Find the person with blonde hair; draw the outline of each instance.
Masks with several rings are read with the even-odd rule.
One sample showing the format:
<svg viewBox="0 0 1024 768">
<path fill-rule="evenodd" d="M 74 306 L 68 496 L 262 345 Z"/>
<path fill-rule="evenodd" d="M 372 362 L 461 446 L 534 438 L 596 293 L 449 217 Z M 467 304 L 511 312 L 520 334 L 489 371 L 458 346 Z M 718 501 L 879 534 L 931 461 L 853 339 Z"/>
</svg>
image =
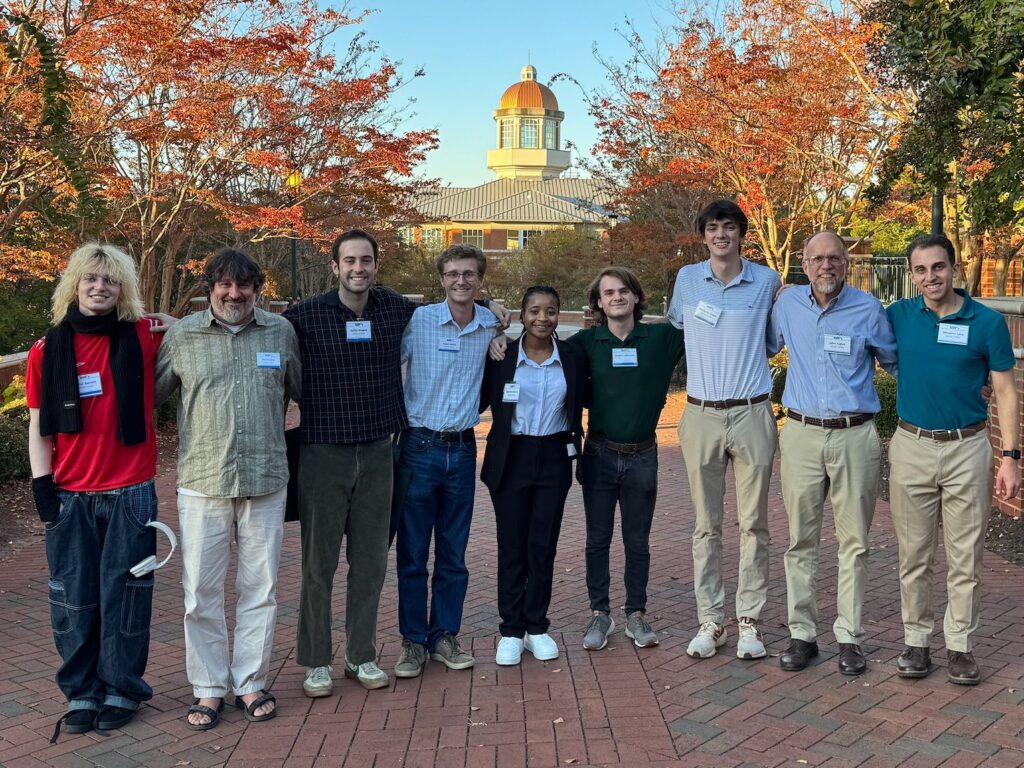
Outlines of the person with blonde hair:
<svg viewBox="0 0 1024 768">
<path fill-rule="evenodd" d="M 133 260 L 117 247 L 88 242 L 73 253 L 52 297 L 53 328 L 29 352 L 26 385 L 30 419 L 29 446 L 34 500 L 45 529 L 52 628 L 56 646 L 63 661 L 55 679 L 68 701 L 67 711 L 54 728 L 54 742 L 63 724 L 68 733 L 116 729 L 128 723 L 153 691 L 143 678 L 148 656 L 153 583 L 152 572 L 136 578 L 130 569 L 155 552 L 155 532 L 146 525 L 156 518 L 157 504 L 154 488 L 157 451 L 153 422 L 155 361 L 164 324 L 153 319 L 174 321 L 163 315 L 145 316 Z"/>
</svg>

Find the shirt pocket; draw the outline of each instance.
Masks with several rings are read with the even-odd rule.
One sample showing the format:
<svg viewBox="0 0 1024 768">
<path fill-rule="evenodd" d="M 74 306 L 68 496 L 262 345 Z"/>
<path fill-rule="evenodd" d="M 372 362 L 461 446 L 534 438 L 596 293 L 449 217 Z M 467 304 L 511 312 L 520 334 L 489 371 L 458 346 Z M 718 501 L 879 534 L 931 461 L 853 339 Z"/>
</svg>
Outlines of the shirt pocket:
<svg viewBox="0 0 1024 768">
<path fill-rule="evenodd" d="M 848 355 L 840 352 L 826 352 L 825 354 L 831 358 L 837 370 L 848 373 L 854 373 L 863 365 L 866 353 L 866 338 L 862 336 L 850 335 L 850 351 Z"/>
</svg>

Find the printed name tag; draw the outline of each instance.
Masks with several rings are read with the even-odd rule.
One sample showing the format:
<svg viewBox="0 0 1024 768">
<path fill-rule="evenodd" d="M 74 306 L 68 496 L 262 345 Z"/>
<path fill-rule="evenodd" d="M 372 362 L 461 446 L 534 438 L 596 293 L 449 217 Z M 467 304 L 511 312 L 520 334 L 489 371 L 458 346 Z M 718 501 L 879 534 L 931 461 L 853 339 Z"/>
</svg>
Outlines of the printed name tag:
<svg viewBox="0 0 1024 768">
<path fill-rule="evenodd" d="M 348 342 L 362 342 L 371 340 L 371 322 L 367 320 L 362 321 L 346 321 L 346 337 Z"/>
<path fill-rule="evenodd" d="M 503 402 L 510 403 L 517 403 L 519 399 L 520 384 L 516 382 L 509 382 L 504 385 L 503 396 Z"/>
<path fill-rule="evenodd" d="M 969 330 L 969 326 L 965 325 L 941 323 L 938 326 L 938 342 L 943 344 L 968 345 Z"/>
<path fill-rule="evenodd" d="M 824 334 L 824 350 L 827 352 L 847 355 L 851 354 L 851 337 L 843 335 Z"/>
<path fill-rule="evenodd" d="M 79 394 L 80 398 L 97 396 L 102 394 L 102 386 L 99 371 L 93 373 L 83 374 L 78 376 Z"/>
<path fill-rule="evenodd" d="M 262 368 L 272 368 L 279 369 L 281 366 L 280 353 L 276 352 L 257 352 L 256 359 L 257 367 Z"/>
<path fill-rule="evenodd" d="M 716 326 L 717 322 L 721 315 L 722 309 L 704 301 L 700 301 L 694 313 L 694 317 L 712 326 Z"/>
<path fill-rule="evenodd" d="M 458 337 L 453 339 L 448 339 L 442 340 L 438 348 L 439 351 L 456 353 L 460 351 L 461 341 Z"/>
<path fill-rule="evenodd" d="M 638 367 L 638 357 L 636 348 L 616 348 L 612 350 L 612 361 L 613 367 Z"/>
<path fill-rule="evenodd" d="M 577 451 L 575 445 L 569 442 L 566 447 L 567 449 L 567 453 L 569 457 L 573 457 L 577 456 Z"/>
</svg>

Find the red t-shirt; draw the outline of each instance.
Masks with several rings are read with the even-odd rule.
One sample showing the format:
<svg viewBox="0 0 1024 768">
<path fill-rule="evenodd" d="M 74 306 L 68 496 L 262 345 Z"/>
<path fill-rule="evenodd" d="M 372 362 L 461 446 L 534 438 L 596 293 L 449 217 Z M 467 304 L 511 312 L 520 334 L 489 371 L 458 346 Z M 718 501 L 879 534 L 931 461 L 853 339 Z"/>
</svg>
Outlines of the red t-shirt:
<svg viewBox="0 0 1024 768">
<path fill-rule="evenodd" d="M 79 377 L 99 373 L 99 394 L 81 397 L 83 430 L 73 434 L 59 433 L 52 435 L 53 447 L 52 466 L 55 482 L 60 488 L 71 491 L 101 491 L 124 487 L 153 479 L 156 473 L 157 445 L 152 415 L 155 404 L 155 360 L 163 334 L 150 332 L 151 322 L 143 317 L 135 325 L 142 349 L 144 374 L 144 412 L 147 420 L 145 443 L 125 446 L 117 436 L 117 410 L 113 378 L 109 363 L 109 337 L 99 335 L 74 333 L 75 355 Z M 28 356 L 26 377 L 27 403 L 29 408 L 39 408 L 41 400 L 43 351 L 45 338 L 33 345 Z M 95 376 L 84 380 L 82 387 L 95 390 Z"/>
</svg>

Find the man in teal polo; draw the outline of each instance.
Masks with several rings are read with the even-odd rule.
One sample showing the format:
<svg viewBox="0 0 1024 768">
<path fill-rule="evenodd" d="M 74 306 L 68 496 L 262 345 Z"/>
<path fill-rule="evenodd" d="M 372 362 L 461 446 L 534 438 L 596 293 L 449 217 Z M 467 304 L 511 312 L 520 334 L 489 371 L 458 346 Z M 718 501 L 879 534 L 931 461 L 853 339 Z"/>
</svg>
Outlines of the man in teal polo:
<svg viewBox="0 0 1024 768">
<path fill-rule="evenodd" d="M 1015 359 L 1009 333 L 1002 316 L 952 287 L 958 271 L 953 245 L 945 236 L 918 237 L 907 249 L 912 279 L 921 291 L 920 297 L 899 301 L 887 308 L 897 338 L 899 365 L 897 400 L 899 425 L 890 443 L 890 493 L 893 518 L 899 545 L 901 600 L 906 648 L 897 660 L 897 675 L 908 678 L 926 677 L 931 669 L 929 641 L 934 628 L 932 573 L 941 515 L 947 563 L 947 602 L 944 623 L 948 681 L 962 685 L 977 685 L 982 676 L 972 653 L 971 636 L 978 626 L 984 537 L 993 493 L 992 456 L 987 425 L 987 408 L 980 391 L 990 374 L 1000 421 L 1002 456 L 994 481 L 996 495 L 1003 499 L 1015 497 L 1020 487 L 1019 415 L 1014 372 Z"/>
</svg>

